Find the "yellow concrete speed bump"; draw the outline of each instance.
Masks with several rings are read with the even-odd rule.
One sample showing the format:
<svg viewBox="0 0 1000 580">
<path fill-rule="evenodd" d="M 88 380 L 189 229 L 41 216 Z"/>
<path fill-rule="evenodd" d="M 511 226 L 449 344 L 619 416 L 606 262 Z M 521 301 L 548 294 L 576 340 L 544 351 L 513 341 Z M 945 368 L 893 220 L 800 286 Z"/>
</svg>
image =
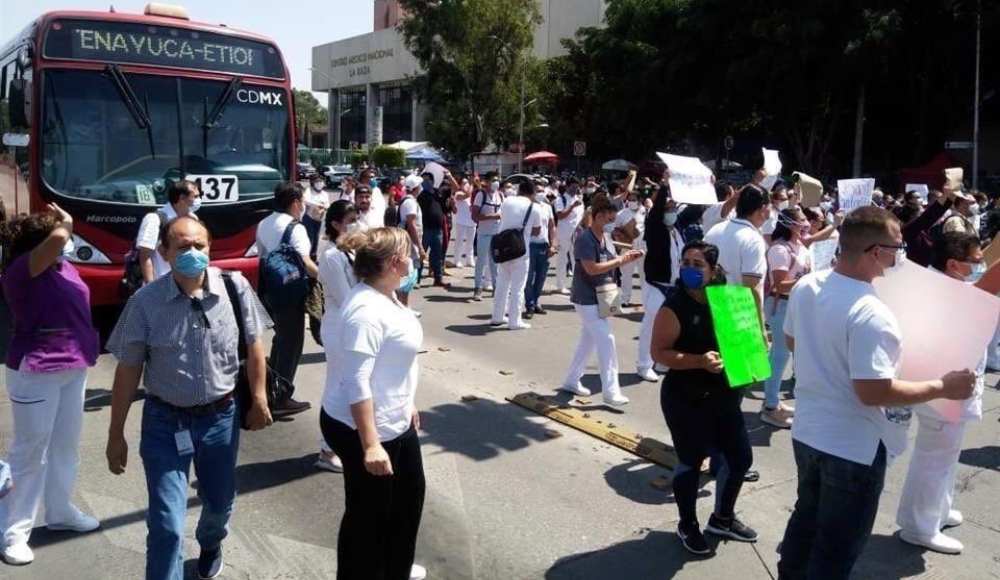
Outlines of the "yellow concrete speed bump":
<svg viewBox="0 0 1000 580">
<path fill-rule="evenodd" d="M 671 447 L 662 442 L 619 427 L 611 423 L 607 423 L 591 418 L 590 414 L 532 392 L 525 392 L 506 399 L 512 403 L 574 428 L 671 470 L 678 462 L 675 452 Z"/>
</svg>

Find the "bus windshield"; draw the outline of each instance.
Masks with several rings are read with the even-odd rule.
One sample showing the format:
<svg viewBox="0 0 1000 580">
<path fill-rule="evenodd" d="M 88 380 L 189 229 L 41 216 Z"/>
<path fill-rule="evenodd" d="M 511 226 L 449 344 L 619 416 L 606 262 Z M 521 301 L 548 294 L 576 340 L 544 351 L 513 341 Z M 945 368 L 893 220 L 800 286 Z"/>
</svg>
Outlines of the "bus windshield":
<svg viewBox="0 0 1000 580">
<path fill-rule="evenodd" d="M 168 181 L 183 178 L 197 179 L 208 203 L 248 201 L 270 196 L 278 182 L 290 179 L 287 96 L 281 89 L 228 82 L 152 75 L 122 74 L 110 66 L 106 71 L 46 70 L 43 74 L 43 103 L 41 135 L 41 175 L 49 187 L 59 195 L 90 200 L 143 205 L 165 204 Z"/>
</svg>

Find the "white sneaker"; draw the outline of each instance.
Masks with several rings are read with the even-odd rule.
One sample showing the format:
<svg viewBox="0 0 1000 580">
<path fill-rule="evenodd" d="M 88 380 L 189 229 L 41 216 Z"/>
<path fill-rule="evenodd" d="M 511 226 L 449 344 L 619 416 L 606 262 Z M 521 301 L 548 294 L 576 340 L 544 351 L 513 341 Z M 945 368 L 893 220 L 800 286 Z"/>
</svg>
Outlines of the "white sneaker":
<svg viewBox="0 0 1000 580">
<path fill-rule="evenodd" d="M 422 566 L 415 564 L 411 565 L 410 580 L 424 580 L 427 576 L 427 570 Z"/>
<path fill-rule="evenodd" d="M 341 459 L 336 455 L 327 456 L 321 451 L 314 465 L 314 467 L 318 469 L 335 473 L 343 473 L 343 465 Z"/>
<path fill-rule="evenodd" d="M 522 321 L 520 322 L 516 322 L 509 324 L 508 329 L 511 330 L 526 330 L 532 328 L 531 324 Z"/>
<path fill-rule="evenodd" d="M 97 519 L 82 512 L 78 509 L 74 507 L 75 516 L 68 521 L 56 523 L 48 523 L 46 528 L 56 531 L 68 531 L 84 533 L 96 530 L 100 527 L 100 523 Z"/>
<path fill-rule="evenodd" d="M 564 385 L 560 386 L 559 390 L 571 393 L 578 396 L 588 396 L 592 394 L 590 390 L 585 387 L 579 382 L 574 385 Z"/>
<path fill-rule="evenodd" d="M 623 406 L 629 403 L 629 399 L 623 395 L 619 394 L 609 396 L 607 395 L 602 396 L 605 404 L 618 407 Z"/>
<path fill-rule="evenodd" d="M 558 293 L 562 295 L 569 295 L 571 294 L 570 290 L 563 288 L 561 288 L 557 290 Z"/>
<path fill-rule="evenodd" d="M 958 510 L 951 509 L 949 512 L 943 524 L 943 528 L 948 528 L 960 526 L 964 521 L 964 517 L 962 513 Z"/>
<path fill-rule="evenodd" d="M 660 376 L 651 368 L 645 369 L 638 369 L 637 374 L 642 380 L 650 382 L 657 382 L 660 380 Z"/>
<path fill-rule="evenodd" d="M 904 530 L 900 530 L 899 537 L 903 542 L 918 546 L 920 546 L 939 553 L 955 555 L 960 554 L 963 550 L 964 546 L 959 540 L 949 537 L 942 533 L 937 533 L 933 538 L 927 538 L 919 537 Z"/>
<path fill-rule="evenodd" d="M 7 564 L 16 566 L 25 565 L 32 563 L 34 559 L 33 553 L 25 541 L 7 546 L 2 550 L 2 558 Z"/>
</svg>

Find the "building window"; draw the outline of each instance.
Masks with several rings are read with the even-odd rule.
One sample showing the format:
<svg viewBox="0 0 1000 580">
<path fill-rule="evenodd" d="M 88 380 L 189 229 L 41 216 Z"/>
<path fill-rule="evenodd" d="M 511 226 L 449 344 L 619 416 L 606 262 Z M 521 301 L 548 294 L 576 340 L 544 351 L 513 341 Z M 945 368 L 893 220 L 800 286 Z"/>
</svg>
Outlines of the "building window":
<svg viewBox="0 0 1000 580">
<path fill-rule="evenodd" d="M 340 93 L 340 148 L 345 149 L 349 148 L 351 143 L 362 144 L 367 141 L 366 130 L 366 120 L 367 100 L 366 91 L 363 89 L 354 91 Z"/>
<path fill-rule="evenodd" d="M 391 86 L 378 88 L 378 101 L 383 109 L 383 143 L 391 143 L 403 140 L 412 140 L 413 98 L 412 88 L 408 86 Z"/>
</svg>

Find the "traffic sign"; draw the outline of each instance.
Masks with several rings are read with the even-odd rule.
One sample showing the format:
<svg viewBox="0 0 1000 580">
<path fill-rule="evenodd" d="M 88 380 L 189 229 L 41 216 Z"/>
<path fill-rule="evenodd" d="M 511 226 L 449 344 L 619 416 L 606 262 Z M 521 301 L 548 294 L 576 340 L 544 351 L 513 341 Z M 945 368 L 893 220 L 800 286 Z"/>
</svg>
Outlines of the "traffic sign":
<svg viewBox="0 0 1000 580">
<path fill-rule="evenodd" d="M 585 141 L 575 141 L 573 145 L 573 152 L 574 156 L 578 157 L 582 157 L 586 156 L 587 145 Z"/>
<path fill-rule="evenodd" d="M 945 149 L 973 149 L 973 142 L 969 141 L 945 141 Z"/>
</svg>

